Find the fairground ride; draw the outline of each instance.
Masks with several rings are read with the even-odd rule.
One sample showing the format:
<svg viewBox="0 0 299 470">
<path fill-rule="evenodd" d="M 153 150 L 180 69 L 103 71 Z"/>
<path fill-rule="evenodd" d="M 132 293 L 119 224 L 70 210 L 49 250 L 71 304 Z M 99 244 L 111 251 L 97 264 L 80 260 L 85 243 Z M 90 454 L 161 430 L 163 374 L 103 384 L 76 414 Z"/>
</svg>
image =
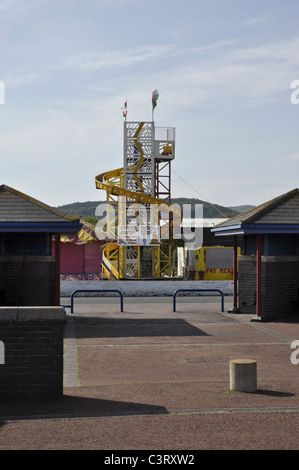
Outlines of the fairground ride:
<svg viewBox="0 0 299 470">
<path fill-rule="evenodd" d="M 123 167 L 100 174 L 95 179 L 96 188 L 106 191 L 106 225 L 105 230 L 108 238 L 102 252 L 102 271 L 109 280 L 162 278 L 171 276 L 171 246 L 173 223 L 174 218 L 181 217 L 179 209 L 171 205 L 171 163 L 175 156 L 175 128 L 169 127 L 155 127 L 154 121 L 144 122 L 128 122 L 124 113 L 124 148 Z"/>
</svg>

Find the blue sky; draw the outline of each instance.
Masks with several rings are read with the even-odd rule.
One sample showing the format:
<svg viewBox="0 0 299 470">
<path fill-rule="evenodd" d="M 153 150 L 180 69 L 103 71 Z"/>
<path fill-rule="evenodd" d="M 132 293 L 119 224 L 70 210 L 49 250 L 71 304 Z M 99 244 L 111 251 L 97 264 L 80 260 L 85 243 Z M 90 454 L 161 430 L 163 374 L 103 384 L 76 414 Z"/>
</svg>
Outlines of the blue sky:
<svg viewBox="0 0 299 470">
<path fill-rule="evenodd" d="M 121 108 L 126 97 L 128 99 L 128 121 L 151 120 L 151 90 L 157 87 L 160 95 L 155 113 L 155 126 L 176 127 L 176 157 L 173 164 L 172 197 L 193 197 L 224 205 L 259 204 L 298 186 L 299 146 L 298 136 L 299 106 L 291 103 L 291 82 L 299 79 L 299 15 L 296 0 L 264 0 L 260 1 L 222 0 L 0 0 L 0 39 L 1 49 L 0 80 L 5 84 L 5 104 L 0 105 L 0 137 L 1 183 L 11 186 L 53 206 L 79 201 L 105 200 L 105 193 L 95 188 L 94 177 L 107 170 L 121 167 L 123 163 L 123 120 Z"/>
</svg>

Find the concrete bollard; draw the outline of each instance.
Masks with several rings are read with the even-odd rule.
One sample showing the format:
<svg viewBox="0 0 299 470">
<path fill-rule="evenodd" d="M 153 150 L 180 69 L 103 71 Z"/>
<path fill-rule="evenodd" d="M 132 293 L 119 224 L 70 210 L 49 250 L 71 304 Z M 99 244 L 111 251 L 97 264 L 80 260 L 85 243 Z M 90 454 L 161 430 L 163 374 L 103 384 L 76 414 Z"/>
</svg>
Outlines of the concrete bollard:
<svg viewBox="0 0 299 470">
<path fill-rule="evenodd" d="M 230 360 L 230 390 L 245 392 L 255 392 L 257 389 L 257 364 L 255 360 L 245 359 Z"/>
</svg>

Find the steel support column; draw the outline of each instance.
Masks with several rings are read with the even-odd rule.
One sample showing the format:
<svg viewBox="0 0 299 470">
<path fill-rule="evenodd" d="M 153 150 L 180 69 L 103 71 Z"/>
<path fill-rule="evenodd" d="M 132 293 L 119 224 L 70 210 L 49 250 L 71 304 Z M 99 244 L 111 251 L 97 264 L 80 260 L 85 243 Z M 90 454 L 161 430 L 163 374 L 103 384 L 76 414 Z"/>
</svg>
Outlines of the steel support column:
<svg viewBox="0 0 299 470">
<path fill-rule="evenodd" d="M 260 318 L 261 316 L 261 305 L 262 285 L 262 264 L 261 266 L 262 260 L 262 235 L 258 233 L 257 238 L 256 260 L 256 316 Z"/>
<path fill-rule="evenodd" d="M 59 306 L 60 304 L 60 234 L 56 232 L 55 237 L 55 306 Z"/>
<path fill-rule="evenodd" d="M 237 287 L 238 285 L 238 252 L 237 237 L 238 236 L 234 235 L 234 240 L 233 259 L 233 308 L 236 309 L 238 308 L 238 297 L 237 299 L 238 291 Z"/>
</svg>

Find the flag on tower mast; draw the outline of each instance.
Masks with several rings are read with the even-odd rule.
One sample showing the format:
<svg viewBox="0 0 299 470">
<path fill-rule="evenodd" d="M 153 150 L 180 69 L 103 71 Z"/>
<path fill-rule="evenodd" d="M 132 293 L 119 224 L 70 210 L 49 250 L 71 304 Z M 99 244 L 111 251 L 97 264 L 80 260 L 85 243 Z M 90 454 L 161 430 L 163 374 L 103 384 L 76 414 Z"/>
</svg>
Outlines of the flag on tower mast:
<svg viewBox="0 0 299 470">
<path fill-rule="evenodd" d="M 127 115 L 127 97 L 124 102 L 124 106 L 125 107 L 121 108 L 123 112 L 123 116 L 125 119 L 126 121 Z"/>
<path fill-rule="evenodd" d="M 154 110 L 157 105 L 157 101 L 159 97 L 159 94 L 158 89 L 153 89 L 152 92 L 152 122 L 153 120 Z"/>
</svg>

